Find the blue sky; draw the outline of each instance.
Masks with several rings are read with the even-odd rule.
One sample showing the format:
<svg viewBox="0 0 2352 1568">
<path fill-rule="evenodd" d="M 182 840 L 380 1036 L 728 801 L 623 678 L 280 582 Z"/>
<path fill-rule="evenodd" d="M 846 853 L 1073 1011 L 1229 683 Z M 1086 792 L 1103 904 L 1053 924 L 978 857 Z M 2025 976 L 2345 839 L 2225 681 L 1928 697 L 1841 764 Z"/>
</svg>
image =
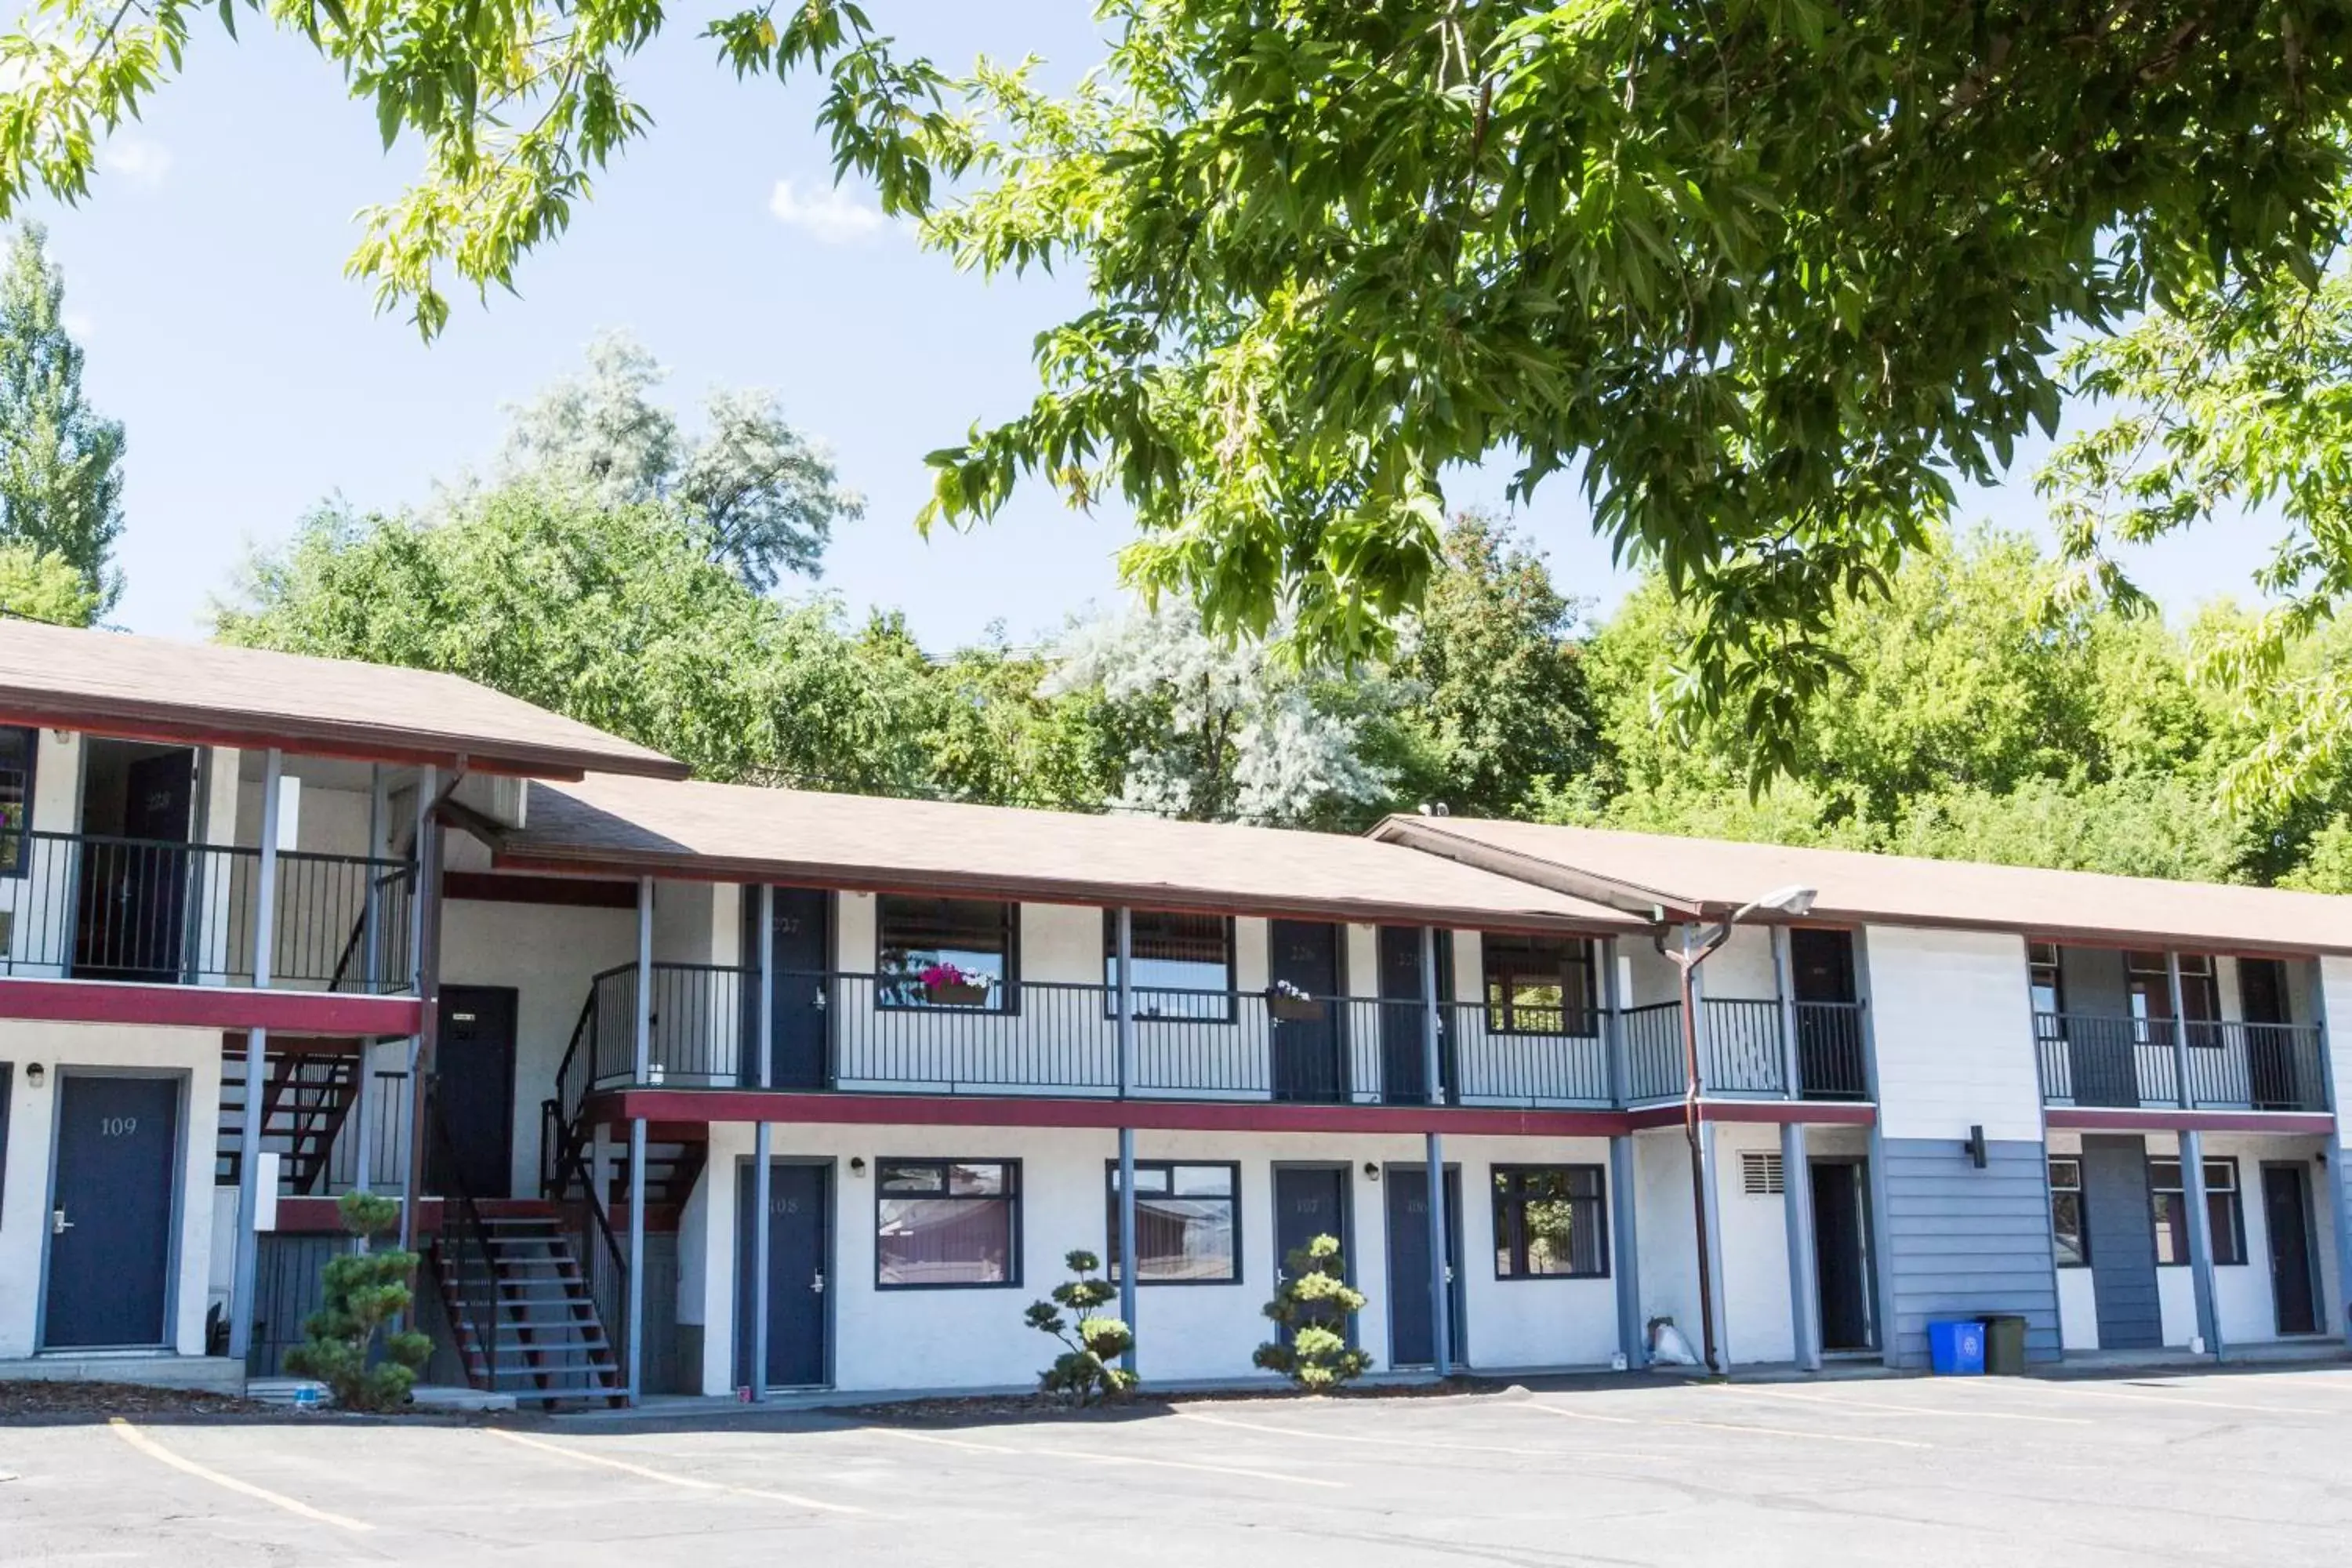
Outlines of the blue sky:
<svg viewBox="0 0 2352 1568">
<path fill-rule="evenodd" d="M 1021 405 L 1033 386 L 1030 339 L 1083 298 L 1056 278 L 984 286 L 876 219 L 861 193 L 834 194 L 808 92 L 734 81 L 685 30 L 649 51 L 631 74 L 656 129 L 610 172 L 562 241 L 525 263 L 518 297 L 460 302 L 447 333 L 429 348 L 342 273 L 362 205 L 392 197 L 415 164 L 411 151 L 382 152 L 369 108 L 348 101 L 334 69 L 248 20 L 240 44 L 200 21 L 186 72 L 110 151 L 92 197 L 77 209 L 41 208 L 87 352 L 89 396 L 129 427 L 121 625 L 164 635 L 196 635 L 249 545 L 282 540 L 309 508 L 336 494 L 364 509 L 417 502 L 436 478 L 487 465 L 499 446 L 504 407 L 572 368 L 598 329 L 627 329 L 670 367 L 672 401 L 689 410 L 713 384 L 773 388 L 797 425 L 832 444 L 845 479 L 868 497 L 868 516 L 839 537 L 823 582 L 852 605 L 902 607 L 926 643 L 945 647 L 1002 619 L 1017 640 L 1053 628 L 1072 608 L 1114 597 L 1118 520 L 1072 515 L 1039 488 L 977 534 L 919 539 L 910 522 L 929 490 L 922 454 Z M 1087 5 L 1025 0 L 992 6 L 908 7 L 908 42 L 951 64 L 1034 51 L 1070 71 L 1092 58 Z M 2168 543 L 2137 563 L 2145 583 L 2176 611 L 2245 585 L 2269 531 L 2240 524 Z M 1562 587 L 1607 605 L 1624 587 L 1570 487 L 1555 482 L 1515 520 L 1548 553 Z M 2026 451 L 2011 482 L 1969 509 L 2021 527 L 2037 522 Z M 1453 487 L 1454 503 L 1501 502 L 1502 475 L 1479 472 Z"/>
</svg>

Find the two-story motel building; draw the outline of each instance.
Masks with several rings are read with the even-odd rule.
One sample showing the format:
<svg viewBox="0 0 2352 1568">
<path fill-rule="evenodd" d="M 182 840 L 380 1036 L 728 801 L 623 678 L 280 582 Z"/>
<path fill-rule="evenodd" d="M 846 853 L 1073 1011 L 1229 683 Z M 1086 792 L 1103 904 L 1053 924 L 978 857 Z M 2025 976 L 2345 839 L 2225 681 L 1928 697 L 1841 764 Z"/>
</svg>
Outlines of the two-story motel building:
<svg viewBox="0 0 2352 1568">
<path fill-rule="evenodd" d="M 1643 1364 L 1651 1320 L 1700 1321 L 1693 1190 L 1706 1193 L 1714 1314 L 1728 1365 L 1860 1357 L 1921 1365 L 1928 1321 L 1997 1311 L 2025 1318 L 2031 1354 L 2313 1342 L 2346 1332 L 2346 1206 L 2330 1008 L 2352 1008 L 2352 901 L 2306 895 L 1432 817 L 1392 818 L 1366 838 L 685 783 L 668 759 L 447 676 L 0 622 L 0 1363 L 103 1375 L 275 1374 L 337 1247 L 332 1198 L 358 1184 L 405 1195 L 443 1378 L 545 1399 L 1026 1384 L 1045 1346 L 1021 1318 L 1075 1247 L 1107 1255 L 1128 1288 L 1147 1381 L 1245 1380 L 1286 1250 L 1330 1231 L 1369 1300 L 1354 1331 L 1379 1367 L 1505 1371 Z M 1665 946 L 1790 882 L 1814 890 L 1807 914 L 1756 913 L 1697 971 L 1698 1177 L 1685 1137 L 1685 1005 Z"/>
</svg>

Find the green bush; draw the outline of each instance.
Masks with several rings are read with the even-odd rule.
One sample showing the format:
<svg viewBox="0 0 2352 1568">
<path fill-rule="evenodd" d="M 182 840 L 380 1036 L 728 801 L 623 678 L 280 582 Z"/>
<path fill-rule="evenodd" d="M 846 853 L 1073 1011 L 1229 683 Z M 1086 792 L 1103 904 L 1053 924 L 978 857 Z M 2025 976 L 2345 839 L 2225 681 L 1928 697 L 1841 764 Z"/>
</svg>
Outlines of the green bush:
<svg viewBox="0 0 2352 1568">
<path fill-rule="evenodd" d="M 429 1337 L 413 1331 L 383 1334 L 382 1357 L 371 1365 L 372 1351 L 385 1325 L 407 1311 L 413 1303 L 412 1281 L 419 1258 L 414 1251 L 373 1249 L 373 1242 L 397 1227 L 400 1204 L 392 1198 L 355 1192 L 344 1194 L 338 1205 L 343 1226 L 362 1242 L 360 1251 L 335 1256 L 323 1268 L 324 1305 L 304 1321 L 307 1342 L 287 1352 L 289 1369 L 326 1384 L 338 1405 L 352 1410 L 383 1411 L 404 1404 L 432 1349 Z"/>
<path fill-rule="evenodd" d="M 1300 1389 L 1314 1392 L 1328 1391 L 1360 1375 L 1370 1364 L 1370 1353 L 1349 1344 L 1346 1332 L 1349 1317 L 1366 1305 L 1367 1298 L 1347 1283 L 1338 1238 L 1323 1234 L 1287 1254 L 1286 1276 L 1263 1313 L 1287 1331 L 1286 1337 L 1260 1345 L 1253 1356 L 1255 1366 L 1285 1373 Z"/>
<path fill-rule="evenodd" d="M 1100 1260 L 1082 1248 L 1066 1253 L 1065 1262 L 1075 1277 L 1050 1291 L 1051 1300 L 1033 1302 L 1024 1318 L 1028 1325 L 1055 1338 L 1066 1349 L 1040 1376 L 1041 1390 L 1081 1407 L 1126 1394 L 1137 1384 L 1137 1377 L 1116 1363 L 1136 1341 L 1128 1324 L 1117 1317 L 1104 1315 L 1097 1310 L 1117 1298 L 1117 1288 L 1099 1276 Z"/>
</svg>

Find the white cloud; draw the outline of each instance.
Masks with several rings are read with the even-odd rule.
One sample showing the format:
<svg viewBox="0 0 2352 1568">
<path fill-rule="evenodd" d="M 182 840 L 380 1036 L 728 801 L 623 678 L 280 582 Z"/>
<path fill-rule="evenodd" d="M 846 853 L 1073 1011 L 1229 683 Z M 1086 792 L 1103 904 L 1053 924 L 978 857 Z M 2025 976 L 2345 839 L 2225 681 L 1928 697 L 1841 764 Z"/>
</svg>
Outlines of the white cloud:
<svg viewBox="0 0 2352 1568">
<path fill-rule="evenodd" d="M 135 186 L 152 189 L 161 184 L 172 167 L 173 158 L 168 147 L 131 131 L 115 133 L 107 142 L 100 156 L 102 170 Z"/>
<path fill-rule="evenodd" d="M 777 182 L 768 203 L 772 215 L 786 226 L 799 229 L 823 245 L 850 244 L 872 237 L 885 227 L 888 221 L 879 208 L 861 202 L 836 187 L 824 187 L 803 195 L 791 179 Z"/>
</svg>

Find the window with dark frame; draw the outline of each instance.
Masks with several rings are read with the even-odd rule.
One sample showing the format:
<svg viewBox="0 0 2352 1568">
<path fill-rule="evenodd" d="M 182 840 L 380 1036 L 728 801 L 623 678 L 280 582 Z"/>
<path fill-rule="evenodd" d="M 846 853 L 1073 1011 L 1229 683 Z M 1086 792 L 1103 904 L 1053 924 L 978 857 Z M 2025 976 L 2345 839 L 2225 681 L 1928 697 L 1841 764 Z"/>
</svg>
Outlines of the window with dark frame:
<svg viewBox="0 0 2352 1568">
<path fill-rule="evenodd" d="M 886 1159 L 877 1161 L 877 1288 L 884 1289 L 1017 1286 L 1020 1282 L 1019 1162 Z"/>
<path fill-rule="evenodd" d="M 1528 1166 L 1501 1164 L 1492 1168 L 1496 1279 L 1603 1278 L 1609 1273 L 1604 1175 L 1599 1165 Z"/>
<path fill-rule="evenodd" d="M 2215 1266 L 2242 1265 L 2247 1262 L 2241 1197 L 2238 1187 L 2237 1163 L 2233 1157 L 2213 1157 L 2203 1160 L 2209 1224 Z M 2190 1262 L 2185 1191 L 2180 1160 L 2150 1158 L 2147 1166 L 2158 1264 L 2172 1267 Z"/>
<path fill-rule="evenodd" d="M 2052 1156 L 2048 1161 L 2052 1224 L 2058 1267 L 2087 1267 L 2088 1252 L 2084 1219 L 2081 1162 L 2074 1156 Z"/>
<path fill-rule="evenodd" d="M 1484 933 L 1481 938 L 1487 1031 L 1497 1034 L 1594 1037 L 1599 1034 L 1593 945 L 1583 939 Z"/>
<path fill-rule="evenodd" d="M 2187 1039 L 2191 1046 L 2219 1047 L 2222 1042 L 2220 1029 L 2209 1026 L 2221 1018 L 2216 967 L 2211 954 L 2179 953 L 2182 1005 L 2188 1024 Z M 2169 1020 L 2172 1016 L 2170 982 L 2164 952 L 2131 952 L 2125 954 L 2126 988 L 2131 1016 L 2140 1021 Z"/>
<path fill-rule="evenodd" d="M 2059 944 L 2052 942 L 2032 942 L 2028 943 L 2029 974 L 2032 1010 L 2038 1015 L 2056 1015 L 2065 1011 Z"/>
<path fill-rule="evenodd" d="M 1138 1284 L 1229 1284 L 1241 1282 L 1237 1163 L 1139 1161 L 1134 1163 Z M 1115 1281 L 1122 1277 L 1118 1217 L 1118 1166 L 1111 1163 L 1107 1181 L 1107 1277 Z"/>
<path fill-rule="evenodd" d="M 1137 910 L 1131 913 L 1130 943 L 1134 964 L 1133 988 L 1137 1016 L 1230 1021 L 1234 1017 L 1234 922 L 1227 916 Z M 1116 1016 L 1116 989 L 1118 984 L 1117 910 L 1104 910 L 1104 951 L 1105 1016 Z"/>
<path fill-rule="evenodd" d="M 0 727 L 0 876 L 22 878 L 27 873 L 31 803 L 33 799 L 39 731 L 31 728 Z"/>
<path fill-rule="evenodd" d="M 1000 901 L 882 895 L 877 900 L 877 1005 L 886 1008 L 948 1008 L 969 1011 L 1012 1012 L 1017 990 L 1016 958 L 1017 905 Z"/>
</svg>

